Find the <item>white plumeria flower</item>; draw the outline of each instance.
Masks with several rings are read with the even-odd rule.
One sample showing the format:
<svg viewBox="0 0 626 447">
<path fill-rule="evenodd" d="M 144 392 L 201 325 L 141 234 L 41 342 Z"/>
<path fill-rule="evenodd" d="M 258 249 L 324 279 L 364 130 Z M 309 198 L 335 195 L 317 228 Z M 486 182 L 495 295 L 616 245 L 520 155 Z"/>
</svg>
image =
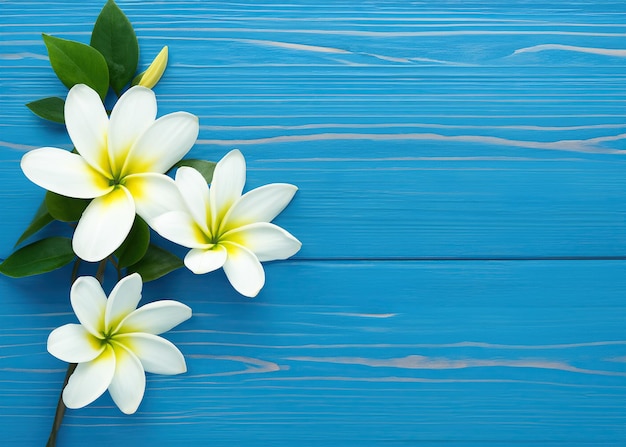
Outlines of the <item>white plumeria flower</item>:
<svg viewBox="0 0 626 447">
<path fill-rule="evenodd" d="M 155 216 L 166 211 L 160 206 L 163 198 L 173 202 L 179 197 L 173 180 L 163 174 L 189 151 L 197 139 L 199 126 L 197 117 L 185 112 L 172 113 L 155 120 L 157 112 L 156 98 L 152 90 L 140 86 L 132 87 L 117 102 L 109 119 L 98 94 L 88 86 L 80 84 L 70 89 L 65 105 L 65 119 L 68 133 L 78 153 L 71 153 L 62 149 L 47 147 L 30 151 L 22 157 L 21 166 L 26 176 L 36 184 L 48 190 L 68 197 L 93 199 L 78 222 L 73 239 L 73 249 L 80 258 L 89 261 L 103 260 L 122 244 L 130 230 L 136 213 L 148 222 Z"/>
<path fill-rule="evenodd" d="M 108 389 L 112 398 L 121 411 L 127 414 L 135 413 L 142 399 L 145 388 L 145 372 L 171 375 L 186 372 L 186 365 L 182 353 L 169 341 L 157 335 L 170 329 L 191 317 L 191 308 L 177 301 L 165 300 L 150 303 L 136 309 L 138 303 L 141 298 L 142 282 L 141 276 L 136 273 L 122 279 L 113 289 L 108 299 L 98 281 L 93 277 L 80 277 L 73 284 L 70 293 L 71 304 L 80 324 L 67 324 L 54 330 L 48 337 L 47 348 L 52 355 L 66 362 L 78 364 L 63 392 L 63 402 L 69 408 L 81 408 L 91 403 Z"/>
<path fill-rule="evenodd" d="M 288 184 L 269 184 L 250 191 L 242 196 L 246 175 L 246 166 L 244 158 L 240 151 L 234 149 L 216 164 L 210 188 L 200 173 L 192 168 L 182 167 L 177 170 L 175 180 L 187 209 L 182 211 L 175 209 L 176 204 L 171 204 L 173 210 L 151 221 L 152 228 L 165 238 L 191 249 L 184 259 L 185 265 L 194 273 L 203 274 L 223 267 L 228 279 L 236 290 L 244 296 L 255 297 L 264 285 L 265 275 L 261 262 L 288 258 L 300 250 L 301 244 L 294 236 L 271 222 L 288 204 L 297 190 L 296 186 Z"/>
</svg>

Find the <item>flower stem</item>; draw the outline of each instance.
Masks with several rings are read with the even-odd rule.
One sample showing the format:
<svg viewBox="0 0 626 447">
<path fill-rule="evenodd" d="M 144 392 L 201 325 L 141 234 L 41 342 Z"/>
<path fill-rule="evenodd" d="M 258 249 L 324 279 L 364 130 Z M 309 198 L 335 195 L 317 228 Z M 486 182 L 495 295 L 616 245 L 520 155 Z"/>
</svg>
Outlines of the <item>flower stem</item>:
<svg viewBox="0 0 626 447">
<path fill-rule="evenodd" d="M 122 279 L 122 271 L 118 263 L 112 255 L 108 257 L 108 259 L 114 267 L 116 270 L 117 274 L 117 278 L 118 282 Z"/>
<path fill-rule="evenodd" d="M 75 363 L 70 363 L 68 367 L 56 408 L 55 416 L 49 437 L 47 442 L 46 447 L 55 447 L 57 435 L 62 423 L 66 409 L 62 396 L 63 396 L 63 391 L 68 383 L 70 377 L 78 365 Z M 100 261 L 97 268 L 96 277 L 100 284 L 103 285 L 105 271 L 107 262 L 107 259 Z M 76 280 L 80 263 L 80 258 L 78 258 L 75 263 L 72 272 L 72 283 Z"/>
<path fill-rule="evenodd" d="M 81 260 L 80 258 L 77 258 L 73 265 L 71 278 L 71 282 L 73 285 L 73 282 L 77 279 L 78 275 L 78 271 L 80 266 Z"/>
<path fill-rule="evenodd" d="M 60 429 L 63 418 L 65 413 L 66 407 L 64 403 L 62 398 L 63 390 L 67 384 L 71 375 L 74 371 L 77 365 L 76 363 L 71 363 L 68 367 L 65 378 L 61 393 L 60 393 L 55 414 L 55 416 L 51 431 L 47 442 L 46 447 L 55 447 L 58 430 Z"/>
<path fill-rule="evenodd" d="M 107 259 L 106 258 L 99 262 L 97 270 L 95 277 L 100 283 L 102 286 L 104 279 L 104 275 L 107 263 Z"/>
</svg>

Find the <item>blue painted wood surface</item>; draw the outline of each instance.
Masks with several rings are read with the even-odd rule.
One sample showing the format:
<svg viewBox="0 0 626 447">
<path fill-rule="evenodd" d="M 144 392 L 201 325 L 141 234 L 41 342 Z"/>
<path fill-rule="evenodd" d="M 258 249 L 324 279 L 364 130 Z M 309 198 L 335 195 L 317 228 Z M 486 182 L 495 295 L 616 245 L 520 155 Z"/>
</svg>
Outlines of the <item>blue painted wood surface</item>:
<svg viewBox="0 0 626 447">
<path fill-rule="evenodd" d="M 195 316 L 170 334 L 186 355 L 189 373 L 176 377 L 149 376 L 145 398 L 136 415 L 123 416 L 106 395 L 85 409 L 68 411 L 58 445 L 278 445 L 626 445 L 626 87 L 626 4 L 621 1 L 542 2 L 356 2 L 165 2 L 119 1 L 138 33 L 144 67 L 163 45 L 170 45 L 170 68 L 156 90 L 161 114 L 183 109 L 201 117 L 200 138 L 190 155 L 217 160 L 233 147 L 240 147 L 248 161 L 248 189 L 270 182 L 294 182 L 301 190 L 277 222 L 302 240 L 304 248 L 290 261 L 267 264 L 267 286 L 254 301 L 236 295 L 221 272 L 199 277 L 183 270 L 145 287 L 145 299 L 175 298 L 192 306 Z M 28 182 L 18 168 L 25 151 L 42 146 L 70 147 L 64 129 L 43 123 L 22 104 L 66 91 L 50 70 L 40 32 L 86 41 L 102 1 L 0 1 L 0 163 L 2 222 L 0 257 L 6 257 L 42 198 L 42 190 Z M 44 445 L 66 366 L 46 352 L 45 341 L 50 330 L 73 320 L 67 296 L 68 269 L 21 281 L 0 277 L 0 416 L 3 445 Z"/>
</svg>

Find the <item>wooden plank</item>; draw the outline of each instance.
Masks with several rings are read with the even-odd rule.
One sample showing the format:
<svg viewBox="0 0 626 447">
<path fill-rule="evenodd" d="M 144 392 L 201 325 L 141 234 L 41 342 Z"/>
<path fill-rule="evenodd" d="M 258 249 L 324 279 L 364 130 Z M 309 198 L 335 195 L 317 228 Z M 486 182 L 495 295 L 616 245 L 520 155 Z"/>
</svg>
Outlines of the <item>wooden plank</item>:
<svg viewBox="0 0 626 447">
<path fill-rule="evenodd" d="M 400 3 L 372 10 L 346 2 L 310 9 L 307 4 L 207 5 L 189 2 L 151 6 L 120 2 L 138 28 L 145 63 L 164 43 L 170 44 L 171 66 L 158 90 L 161 113 L 184 109 L 201 116 L 201 138 L 190 155 L 217 159 L 237 145 L 249 160 L 251 187 L 277 180 L 297 184 L 302 191 L 279 221 L 305 242 L 299 259 L 348 258 L 496 258 L 623 257 L 626 247 L 625 161 L 623 156 L 626 64 L 622 47 L 626 26 L 619 22 L 622 3 L 592 3 L 576 8 L 555 8 L 539 3 L 528 9 L 504 8 L 496 1 L 477 8 L 455 4 L 438 10 L 408 8 Z M 45 95 L 65 92 L 52 75 L 38 34 L 42 29 L 62 36 L 85 39 L 100 2 L 91 2 L 68 19 L 61 4 L 42 12 L 42 2 L 4 4 L 6 23 L 0 81 L 3 126 L 1 159 L 7 210 L 15 217 L 7 223 L 1 252 L 5 255 L 30 217 L 27 203 L 35 207 L 40 195 L 15 168 L 25 150 L 43 145 L 71 147 L 62 129 L 43 125 L 21 105 Z"/>
<path fill-rule="evenodd" d="M 429 441 L 506 445 L 514 442 L 557 445 L 596 444 L 617 445 L 625 442 L 626 310 L 622 297 L 626 284 L 626 261 L 427 262 L 286 262 L 267 265 L 269 283 L 258 298 L 248 301 L 233 292 L 221 273 L 200 277 L 181 271 L 165 282 L 146 284 L 143 299 L 178 298 L 194 308 L 194 317 L 168 336 L 186 353 L 189 372 L 181 377 L 150 376 L 145 399 L 136 416 L 124 416 L 106 396 L 87 408 L 67 413 L 61 445 L 74 445 L 88 438 L 93 445 L 110 445 L 114 436 L 125 445 L 170 445 L 184 441 L 216 445 L 288 445 L 361 444 L 380 445 Z M 50 329 L 73 320 L 62 286 L 70 272 L 64 271 L 45 279 L 0 282 L 3 305 L 0 318 L 2 420 L 11 442 L 40 446 L 46 434 L 65 366 L 45 352 L 45 340 Z M 59 292 L 52 295 L 40 293 L 45 288 Z"/>
</svg>

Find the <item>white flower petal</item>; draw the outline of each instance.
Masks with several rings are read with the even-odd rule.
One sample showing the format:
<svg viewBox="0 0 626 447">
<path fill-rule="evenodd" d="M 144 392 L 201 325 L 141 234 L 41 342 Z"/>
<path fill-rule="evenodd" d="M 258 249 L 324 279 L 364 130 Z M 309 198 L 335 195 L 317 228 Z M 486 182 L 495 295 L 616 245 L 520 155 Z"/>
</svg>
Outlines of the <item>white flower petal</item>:
<svg viewBox="0 0 626 447">
<path fill-rule="evenodd" d="M 96 278 L 89 276 L 84 276 L 77 279 L 73 284 L 70 291 L 70 297 L 71 305 L 80 322 L 84 328 L 96 337 L 100 337 L 105 329 L 103 325 L 104 321 L 104 315 L 107 302 L 107 298 L 100 284 Z"/>
<path fill-rule="evenodd" d="M 228 256 L 223 268 L 231 284 L 238 292 L 247 297 L 254 297 L 259 293 L 265 282 L 265 274 L 261 264 L 253 252 L 242 246 L 231 242 L 224 242 L 223 244 L 227 250 Z"/>
<path fill-rule="evenodd" d="M 130 351 L 124 346 L 115 342 L 114 348 L 115 354 L 115 371 L 111 382 L 108 388 L 110 394 L 113 400 L 122 412 L 126 414 L 131 414 L 135 413 L 144 395 L 146 381 L 144 369 L 139 359 Z"/>
<path fill-rule="evenodd" d="M 79 154 L 93 167 L 105 175 L 111 172 L 109 162 L 107 146 L 107 137 L 109 122 L 104 106 L 98 94 L 89 87 L 83 84 L 78 84 L 71 88 L 66 99 L 64 113 L 67 131 Z"/>
<path fill-rule="evenodd" d="M 187 154 L 196 141 L 199 131 L 199 124 L 197 116 L 184 112 L 176 112 L 164 116 L 155 121 L 139 138 L 131 149 L 122 171 L 124 176 L 135 173 L 149 172 L 164 173 Z"/>
<path fill-rule="evenodd" d="M 94 198 L 105 194 L 112 189 L 107 178 L 91 167 L 80 155 L 56 148 L 47 147 L 31 151 L 22 156 L 21 167 L 27 178 L 40 187 L 65 196 L 77 198 Z"/>
<path fill-rule="evenodd" d="M 72 409 L 81 408 L 91 403 L 104 393 L 109 386 L 113 377 L 115 369 L 115 355 L 112 347 L 107 345 L 102 354 L 92 361 L 84 363 L 79 363 L 76 368 L 63 391 L 63 401 L 67 407 Z"/>
<path fill-rule="evenodd" d="M 209 216 L 209 188 L 203 176 L 195 169 L 188 167 L 182 167 L 177 170 L 175 178 L 175 182 L 184 200 L 188 210 L 191 214 L 196 222 L 205 232 L 209 232 L 209 223 L 206 221 Z"/>
<path fill-rule="evenodd" d="M 174 211 L 162 215 L 151 221 L 151 227 L 160 235 L 165 238 L 182 246 L 190 248 L 209 248 L 213 245 L 206 242 L 208 239 L 189 213 L 180 211 Z"/>
<path fill-rule="evenodd" d="M 94 199 L 85 210 L 75 230 L 73 241 L 73 249 L 80 258 L 90 262 L 100 261 L 108 256 L 122 244 L 131 229 L 135 216 L 135 206 L 132 197 L 127 189 L 123 187 L 118 187 L 104 196 Z"/>
<path fill-rule="evenodd" d="M 157 335 L 142 333 L 134 333 L 117 337 L 117 339 L 132 351 L 140 360 L 146 372 L 158 374 L 172 375 L 186 372 L 186 364 L 183 356 L 176 346 L 167 340 Z"/>
<path fill-rule="evenodd" d="M 243 246 L 252 251 L 261 262 L 267 261 L 287 259 L 297 253 L 301 247 L 301 243 L 287 231 L 272 223 L 261 222 L 244 226 L 231 231 L 223 235 L 222 240 L 231 241 Z"/>
<path fill-rule="evenodd" d="M 270 222 L 288 205 L 298 188 L 294 185 L 288 184 L 275 183 L 266 185 L 255 189 L 245 194 L 234 204 L 225 217 L 222 230 L 227 231 L 234 228 L 256 222 Z"/>
<path fill-rule="evenodd" d="M 161 300 L 144 305 L 130 314 L 123 320 L 118 330 L 118 334 L 125 334 L 139 332 L 143 332 L 151 334 L 159 334 L 167 331 L 190 318 L 192 313 L 189 307 L 179 302 L 171 300 Z"/>
<path fill-rule="evenodd" d="M 115 105 L 111 114 L 108 138 L 108 150 L 113 172 L 120 172 L 132 146 L 146 129 L 155 122 L 157 111 L 157 104 L 154 92 L 148 88 L 136 86 L 126 91 L 119 99 Z"/>
<path fill-rule="evenodd" d="M 102 353 L 104 346 L 99 339 L 95 337 L 90 333 L 80 324 L 67 324 L 52 331 L 49 336 L 47 342 L 47 349 L 50 354 L 63 361 L 70 363 L 78 363 L 87 362 L 92 360 Z"/>
<path fill-rule="evenodd" d="M 143 284 L 141 276 L 137 273 L 133 273 L 119 281 L 111 292 L 106 306 L 104 318 L 104 323 L 107 330 L 115 329 L 122 319 L 135 310 L 141 298 L 142 286 Z"/>
<path fill-rule="evenodd" d="M 219 161 L 215 168 L 210 189 L 210 198 L 211 216 L 213 225 L 212 232 L 217 233 L 219 225 L 231 206 L 240 198 L 246 179 L 246 165 L 245 160 L 240 151 L 235 149 L 230 152 Z"/>
<path fill-rule="evenodd" d="M 185 210 L 184 202 L 173 179 L 165 175 L 156 173 L 145 173 L 141 174 L 130 175 L 124 179 L 124 184 L 133 197 L 137 213 L 140 216 L 150 225 L 152 220 L 157 217 L 170 211 L 181 211 Z"/>
<path fill-rule="evenodd" d="M 223 266 L 227 258 L 227 252 L 225 248 L 220 245 L 215 245 L 209 249 L 201 248 L 194 248 L 188 252 L 184 259 L 184 263 L 189 270 L 196 274 L 204 274 L 218 269 Z"/>
</svg>

